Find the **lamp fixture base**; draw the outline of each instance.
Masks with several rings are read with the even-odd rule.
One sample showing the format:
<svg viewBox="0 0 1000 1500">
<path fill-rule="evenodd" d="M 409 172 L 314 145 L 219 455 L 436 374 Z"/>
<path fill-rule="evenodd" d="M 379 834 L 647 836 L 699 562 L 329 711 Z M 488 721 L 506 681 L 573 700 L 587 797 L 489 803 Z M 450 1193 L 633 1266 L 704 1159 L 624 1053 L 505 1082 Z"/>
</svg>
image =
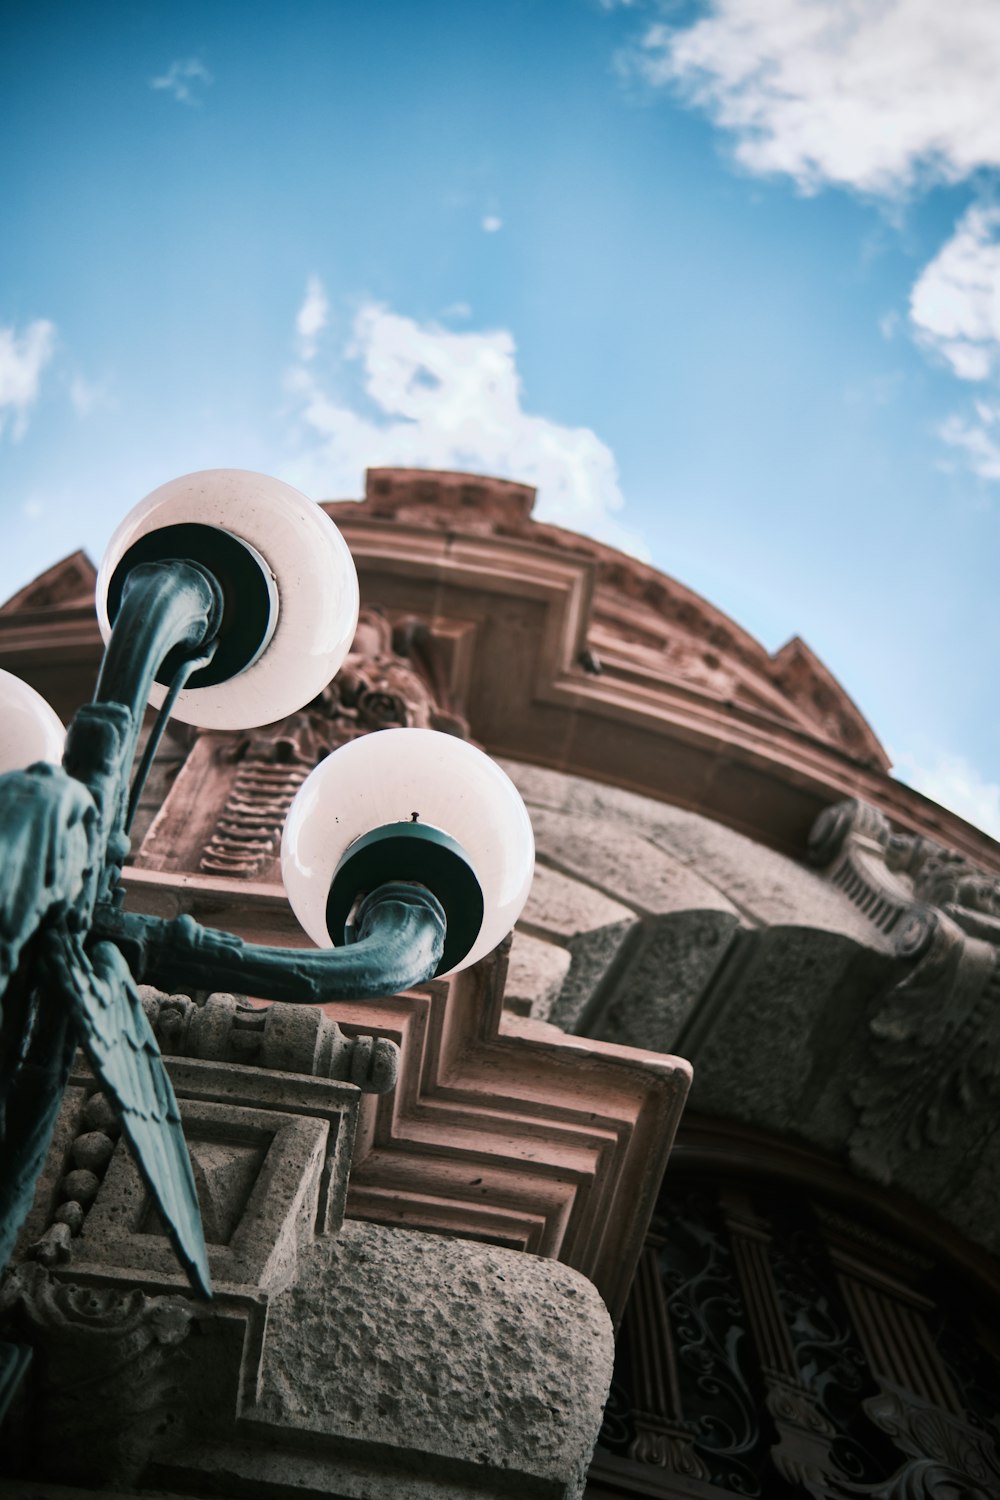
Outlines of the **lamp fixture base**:
<svg viewBox="0 0 1000 1500">
<path fill-rule="evenodd" d="M 429 888 L 444 909 L 447 923 L 444 951 L 436 973 L 448 973 L 460 963 L 478 939 L 484 915 L 484 900 L 481 884 L 465 851 L 459 843 L 441 829 L 416 822 L 397 822 L 375 828 L 350 845 L 336 868 L 328 897 L 326 916 L 328 930 L 335 945 L 355 941 L 350 919 L 358 900 L 383 885 L 408 881 Z"/>
<path fill-rule="evenodd" d="M 138 539 L 124 554 L 108 584 L 107 611 L 112 625 L 117 617 L 129 573 L 140 564 L 181 559 L 201 565 L 217 583 L 223 600 L 216 650 L 210 663 L 194 671 L 184 686 L 191 688 L 214 686 L 232 679 L 257 661 L 274 634 L 278 611 L 277 589 L 270 568 L 253 546 L 220 527 L 198 523 L 180 523 L 152 530 Z M 155 681 L 169 686 L 175 678 L 181 659 L 171 652 L 157 673 Z"/>
</svg>

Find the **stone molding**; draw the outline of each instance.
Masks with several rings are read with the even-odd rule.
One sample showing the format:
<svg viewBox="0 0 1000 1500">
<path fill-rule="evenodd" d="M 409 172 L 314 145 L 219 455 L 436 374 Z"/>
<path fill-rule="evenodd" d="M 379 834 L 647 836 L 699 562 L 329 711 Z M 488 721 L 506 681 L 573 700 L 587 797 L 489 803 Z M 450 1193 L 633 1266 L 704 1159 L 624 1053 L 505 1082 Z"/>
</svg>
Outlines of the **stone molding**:
<svg viewBox="0 0 1000 1500">
<path fill-rule="evenodd" d="M 530 486 L 465 473 L 393 469 L 369 469 L 362 508 L 376 518 L 410 525 L 505 537 L 592 559 L 595 571 L 593 659 L 599 670 L 613 657 L 634 668 L 648 647 L 657 652 L 657 669 L 699 688 L 720 692 L 809 729 L 858 758 L 887 769 L 889 759 L 870 728 L 840 685 L 798 636 L 773 655 L 718 608 L 676 580 L 598 541 L 531 519 L 536 491 Z M 342 502 L 335 510 L 338 521 L 351 514 Z"/>
<path fill-rule="evenodd" d="M 98 1286 L 67 1280 L 30 1261 L 15 1268 L 0 1288 L 0 1315 L 33 1345 L 35 1365 L 43 1365 L 44 1377 L 33 1382 L 31 1442 L 48 1478 L 127 1485 L 141 1474 L 166 1430 L 177 1425 L 183 1362 L 177 1356 L 189 1333 L 195 1308 L 181 1296 L 149 1295 L 138 1286 Z M 21 1450 L 28 1434 L 22 1430 L 14 1438 L 14 1447 Z"/>
<path fill-rule="evenodd" d="M 398 1040 L 402 1058 L 396 1091 L 363 1105 L 347 1203 L 348 1217 L 485 1240 L 560 1260 L 593 1281 L 616 1321 L 620 1315 L 690 1083 L 690 1065 L 677 1057 L 566 1035 L 555 1027 L 503 1011 L 505 955 L 500 951 L 469 970 L 391 1000 L 327 1008 L 345 1030 L 362 1027 Z"/>
<path fill-rule="evenodd" d="M 1000 853 L 994 840 L 887 776 L 887 756 L 838 684 L 802 642 L 792 640 L 773 660 L 739 628 L 680 584 L 595 542 L 523 518 L 525 488 L 463 476 L 370 471 L 367 501 L 326 503 L 356 557 L 364 597 L 378 599 L 390 618 L 420 617 L 454 659 L 451 685 L 474 734 L 491 753 L 602 780 L 701 812 L 778 848 L 797 853 L 823 806 L 854 794 L 881 805 L 899 826 L 934 833 L 942 841 L 1000 869 Z M 462 631 L 462 651 L 455 651 L 455 629 Z"/>
</svg>

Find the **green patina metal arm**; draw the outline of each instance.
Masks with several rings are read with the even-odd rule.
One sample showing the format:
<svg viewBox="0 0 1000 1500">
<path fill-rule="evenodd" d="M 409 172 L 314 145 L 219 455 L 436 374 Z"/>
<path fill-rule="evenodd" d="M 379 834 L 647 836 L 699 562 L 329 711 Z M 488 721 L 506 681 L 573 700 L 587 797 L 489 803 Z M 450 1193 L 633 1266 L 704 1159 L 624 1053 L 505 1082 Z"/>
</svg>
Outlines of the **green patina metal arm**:
<svg viewBox="0 0 1000 1500">
<path fill-rule="evenodd" d="M 123 1128 L 183 1266 L 197 1291 L 212 1294 L 195 1186 L 172 1087 L 136 989 L 136 980 L 150 979 L 167 988 L 229 988 L 265 998 L 304 1003 L 391 995 L 431 977 L 441 962 L 447 921 L 437 898 L 420 885 L 393 883 L 372 891 L 359 908 L 354 944 L 323 952 L 261 947 L 200 926 L 185 916 L 169 922 L 124 912 L 120 876 L 127 855 L 130 784 L 141 722 L 151 686 L 166 662 L 176 682 L 213 653 L 221 608 L 220 590 L 211 575 L 197 564 L 174 561 L 138 565 L 129 575 L 93 702 L 79 711 L 69 729 L 63 768 L 41 765 L 0 777 L 0 1269 L 7 1263 L 46 1156 L 75 1044 L 82 1042 L 103 1088 L 118 1110 Z"/>
<path fill-rule="evenodd" d="M 321 951 L 248 944 L 229 934 L 203 927 L 186 914 L 170 921 L 104 908 L 95 913 L 95 930 L 114 941 L 127 958 L 134 976 L 166 989 L 202 988 L 207 974 L 218 987 L 240 989 L 259 997 L 291 1003 L 319 1004 L 339 998 L 370 999 L 400 992 L 430 977 L 441 962 L 446 924 L 444 910 L 431 892 L 417 884 L 387 883 L 367 896 L 358 910 L 357 935 L 351 946 Z"/>
</svg>

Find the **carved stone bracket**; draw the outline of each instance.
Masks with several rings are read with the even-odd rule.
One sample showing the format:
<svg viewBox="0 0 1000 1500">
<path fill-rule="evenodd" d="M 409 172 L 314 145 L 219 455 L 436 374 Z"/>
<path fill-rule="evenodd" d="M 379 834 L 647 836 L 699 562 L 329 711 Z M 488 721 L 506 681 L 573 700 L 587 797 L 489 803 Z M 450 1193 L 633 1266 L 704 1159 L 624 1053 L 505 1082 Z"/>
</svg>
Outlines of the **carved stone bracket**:
<svg viewBox="0 0 1000 1500">
<path fill-rule="evenodd" d="M 863 1403 L 867 1416 L 907 1457 L 899 1469 L 884 1483 L 852 1492 L 880 1500 L 952 1500 L 956 1495 L 968 1500 L 988 1500 L 1000 1492 L 1000 1453 L 991 1435 L 954 1414 L 915 1398 L 911 1392 L 882 1380 L 880 1392 Z"/>
<path fill-rule="evenodd" d="M 110 1124 L 110 1108 L 79 1056 L 71 1071 L 49 1158 L 0 1298 L 1 1336 L 33 1349 L 34 1359 L 16 1427 L 26 1432 L 25 1472 L 37 1473 L 39 1443 L 53 1449 L 51 1477 L 74 1483 L 129 1483 L 155 1459 L 159 1444 L 176 1445 L 185 1411 L 196 1426 L 202 1404 L 230 1421 L 259 1388 L 269 1305 L 294 1281 L 302 1256 L 340 1232 L 361 1097 L 356 1085 L 328 1077 L 331 1069 L 355 1066 L 372 1082 L 392 1055 L 351 1049 L 336 1027 L 315 1011 L 313 1027 L 281 1029 L 283 1006 L 256 1012 L 227 995 L 204 1007 L 155 993 L 145 1002 L 188 1047 L 188 1056 L 168 1056 L 168 1069 L 180 1109 L 198 1194 L 214 1291 L 210 1305 L 176 1295 L 186 1285 L 136 1163 Z M 166 1355 L 196 1316 L 199 1330 L 198 1366 L 184 1370 L 183 1396 L 176 1391 L 176 1370 Z M 227 1059 L 256 1050 L 253 1067 Z M 238 1023 L 260 1021 L 256 1032 Z"/>
<path fill-rule="evenodd" d="M 8 1325 L 34 1345 L 33 1398 L 15 1440 L 38 1477 L 118 1484 L 129 1484 L 142 1472 L 167 1429 L 177 1430 L 182 1408 L 183 1357 L 178 1355 L 194 1316 L 194 1304 L 179 1296 L 150 1296 L 138 1288 L 96 1287 L 57 1279 L 40 1265 L 28 1263 L 13 1271 L 0 1290 L 0 1312 Z"/>
<path fill-rule="evenodd" d="M 928 908 L 944 911 L 967 933 L 1000 942 L 1000 878 L 976 868 L 965 855 L 951 851 L 925 836 L 896 833 L 882 812 L 859 799 L 849 799 L 826 808 L 810 831 L 808 850 L 809 862 L 826 869 L 829 877 L 884 933 L 892 933 L 899 952 L 912 957 L 929 941 L 933 922 L 927 919 Z M 905 917 L 908 928 L 905 937 L 900 925 Z"/>
<path fill-rule="evenodd" d="M 857 800 L 827 808 L 811 831 L 809 853 L 812 863 L 826 867 L 829 879 L 851 899 L 881 933 L 890 937 L 905 970 L 869 1014 L 869 1065 L 854 1085 L 853 1098 L 861 1114 L 848 1146 L 852 1160 L 865 1174 L 885 1183 L 897 1180 L 902 1169 L 928 1147 L 959 1148 L 965 1124 L 980 1109 L 992 1109 L 1000 1090 L 1000 883 L 927 838 L 894 833 L 882 812 Z"/>
</svg>

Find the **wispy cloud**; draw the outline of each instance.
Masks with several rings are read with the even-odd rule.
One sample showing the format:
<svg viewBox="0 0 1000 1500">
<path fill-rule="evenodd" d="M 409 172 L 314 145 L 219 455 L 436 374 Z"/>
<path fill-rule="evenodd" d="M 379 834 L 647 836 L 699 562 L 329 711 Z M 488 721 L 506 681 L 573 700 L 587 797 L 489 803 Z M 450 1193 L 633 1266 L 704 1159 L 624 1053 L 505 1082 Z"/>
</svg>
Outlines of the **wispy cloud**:
<svg viewBox="0 0 1000 1500">
<path fill-rule="evenodd" d="M 647 555 L 642 539 L 617 520 L 623 503 L 614 455 L 590 428 L 565 426 L 525 410 L 513 336 L 505 330 L 457 332 L 402 316 L 371 301 L 360 308 L 354 320 L 351 341 L 340 355 L 337 385 L 342 387 L 348 366 L 360 372 L 363 394 L 357 403 L 330 394 L 317 377 L 314 364 L 302 362 L 289 372 L 288 387 L 296 405 L 301 443 L 296 476 L 311 493 L 340 496 L 361 494 L 365 467 L 386 465 L 473 470 L 533 484 L 539 489 L 538 518 L 576 528 L 639 555 Z"/>
<path fill-rule="evenodd" d="M 91 382 L 79 375 L 72 377 L 69 388 L 70 401 L 77 414 L 84 419 L 96 412 L 116 410 L 118 404 L 106 382 Z"/>
<path fill-rule="evenodd" d="M 975 401 L 971 414 L 951 414 L 939 427 L 938 432 L 943 441 L 959 451 L 967 467 L 982 479 L 995 482 L 1000 481 L 1000 402 Z"/>
<path fill-rule="evenodd" d="M 750 173 L 784 176 L 808 194 L 830 186 L 856 190 L 891 206 L 936 182 L 955 183 L 1000 166 L 1000 113 L 996 108 L 996 79 L 1000 74 L 1000 15 L 995 0 L 968 0 L 950 7 L 933 0 L 710 0 L 698 19 L 677 25 L 664 18 L 644 25 L 618 60 L 623 72 L 702 110 L 731 137 L 736 160 Z M 947 242 L 917 278 L 910 295 L 909 327 L 920 346 L 963 381 L 982 382 L 1000 373 L 1000 208 L 980 201 L 967 210 Z M 952 415 L 939 428 L 939 435 L 981 478 L 1000 479 L 1000 431 L 994 429 L 1000 403 L 978 405 L 976 414 Z M 882 317 L 879 329 L 887 339 L 897 331 L 898 316 Z"/>
<path fill-rule="evenodd" d="M 329 314 L 329 301 L 323 284 L 318 276 L 312 275 L 308 279 L 304 298 L 296 316 L 296 327 L 300 358 L 307 361 L 314 358 L 316 351 L 316 343 L 318 336 L 327 325 Z"/>
<path fill-rule="evenodd" d="M 965 413 L 952 413 L 937 429 L 941 439 L 960 454 L 965 466 L 979 477 L 990 482 L 1000 481 L 1000 399 L 996 383 L 1000 370 L 1000 207 L 973 203 L 956 226 L 952 236 L 923 271 L 910 292 L 910 321 L 918 342 L 933 355 L 943 360 L 955 376 L 966 382 L 987 383 L 985 394 L 976 398 Z"/>
<path fill-rule="evenodd" d="M 913 288 L 910 299 L 910 317 L 920 341 L 947 361 L 956 375 L 965 380 L 985 381 L 996 368 L 1000 354 L 1000 208 L 973 205 L 959 222 L 951 238 L 925 268 Z"/>
<path fill-rule="evenodd" d="M 0 435 L 4 434 L 9 422 L 12 439 L 18 442 L 27 428 L 28 414 L 39 394 L 42 373 L 54 353 L 56 329 L 51 320 L 39 319 L 30 323 L 20 337 L 13 326 L 0 326 Z"/>
<path fill-rule="evenodd" d="M 150 80 L 151 89 L 167 91 L 177 102 L 194 107 L 201 105 L 204 92 L 214 81 L 212 75 L 197 56 L 184 59 L 175 59 L 164 74 Z"/>
<path fill-rule="evenodd" d="M 931 750 L 925 756 L 901 755 L 893 770 L 895 776 L 994 837 L 1000 839 L 1000 783 L 986 780 L 963 756 L 945 751 Z"/>
<path fill-rule="evenodd" d="M 483 216 L 481 223 L 481 228 L 488 233 L 497 233 L 503 226 L 503 220 L 498 216 L 494 214 Z"/>
<path fill-rule="evenodd" d="M 655 87 L 669 87 L 706 112 L 733 137 L 737 159 L 752 172 L 789 175 L 805 192 L 834 183 L 874 194 L 897 195 L 922 180 L 959 181 L 981 168 L 1000 166 L 1000 113 L 996 108 L 996 80 L 1000 73 L 1000 23 L 995 0 L 966 0 L 952 7 L 933 0 L 709 0 L 708 13 L 687 26 L 658 21 L 647 26 L 622 58 L 624 70 Z"/>
</svg>

